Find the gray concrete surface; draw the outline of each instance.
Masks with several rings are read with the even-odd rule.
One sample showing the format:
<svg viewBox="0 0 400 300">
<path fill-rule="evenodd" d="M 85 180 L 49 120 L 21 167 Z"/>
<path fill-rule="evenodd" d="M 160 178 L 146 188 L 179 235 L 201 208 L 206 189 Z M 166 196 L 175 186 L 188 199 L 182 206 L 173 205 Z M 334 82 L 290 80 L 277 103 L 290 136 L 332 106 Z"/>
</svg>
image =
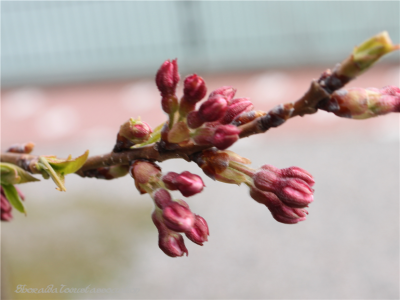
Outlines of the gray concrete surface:
<svg viewBox="0 0 400 300">
<path fill-rule="evenodd" d="M 60 298 L 105 299 L 358 299 L 399 299 L 399 139 L 383 140 L 349 132 L 340 137 L 320 136 L 316 139 L 301 139 L 300 135 L 282 136 L 272 133 L 261 138 L 236 144 L 234 150 L 253 161 L 253 166 L 269 163 L 281 168 L 295 165 L 310 171 L 316 179 L 315 200 L 310 206 L 308 220 L 296 225 L 287 225 L 275 222 L 267 209 L 250 198 L 246 187 L 231 186 L 205 179 L 206 188 L 203 193 L 188 200 L 192 210 L 207 219 L 211 234 L 209 242 L 200 247 L 186 240 L 190 257 L 172 259 L 164 255 L 157 247 L 157 232 L 149 217 L 152 207 L 151 201 L 145 196 L 139 197 L 130 178 L 108 182 L 72 177 L 68 178 L 69 192 L 64 194 L 52 190 L 52 183 L 48 182 L 38 190 L 36 185 L 27 185 L 22 188 L 27 195 L 28 217 L 17 215 L 13 223 L 2 225 L 2 256 L 3 294 L 5 299 L 23 299 L 13 291 L 18 283 L 40 288 L 53 284 L 57 288 L 62 284 L 72 287 L 120 288 L 123 292 L 109 295 L 61 294 L 41 295 L 41 299 Z M 195 165 L 179 161 L 169 161 L 162 164 L 164 170 L 190 170 L 199 173 Z M 25 293 L 24 298 L 30 299 L 40 296 Z"/>
</svg>

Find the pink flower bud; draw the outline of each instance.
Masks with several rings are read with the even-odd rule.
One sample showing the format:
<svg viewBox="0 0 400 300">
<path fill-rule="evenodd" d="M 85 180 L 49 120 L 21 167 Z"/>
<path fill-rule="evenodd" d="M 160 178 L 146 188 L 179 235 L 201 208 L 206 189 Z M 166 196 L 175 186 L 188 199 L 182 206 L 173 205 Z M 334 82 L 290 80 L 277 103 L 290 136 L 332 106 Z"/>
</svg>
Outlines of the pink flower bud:
<svg viewBox="0 0 400 300">
<path fill-rule="evenodd" d="M 180 79 L 179 73 L 178 72 L 177 59 L 171 61 L 169 60 L 165 61 L 161 66 L 158 71 L 155 78 L 157 86 L 163 97 L 169 95 L 175 94 L 176 87 Z"/>
<path fill-rule="evenodd" d="M 233 99 L 230 103 L 224 116 L 221 120 L 221 124 L 227 124 L 231 123 L 234 119 L 244 112 L 251 111 L 254 107 L 251 101 L 250 102 L 248 98 L 239 98 L 237 99 Z"/>
<path fill-rule="evenodd" d="M 187 257 L 188 255 L 188 251 L 184 243 L 184 242 L 183 238 L 181 234 L 174 232 L 170 231 L 166 233 L 160 233 L 159 236 L 159 248 L 167 255 L 171 257 L 182 257 L 185 253 Z"/>
<path fill-rule="evenodd" d="M 235 95 L 236 91 L 237 90 L 229 86 L 223 86 L 213 91 L 209 96 L 209 98 L 219 95 L 224 97 L 229 104 Z"/>
<path fill-rule="evenodd" d="M 192 137 L 193 141 L 198 145 L 207 145 L 212 144 L 213 137 L 215 132 L 215 128 L 205 127 L 201 127 L 203 128 L 198 129 Z"/>
<path fill-rule="evenodd" d="M 171 204 L 172 200 L 170 193 L 167 190 L 163 189 L 160 188 L 154 192 L 153 197 L 155 203 L 158 207 L 162 209 L 170 204 Z"/>
<path fill-rule="evenodd" d="M 250 187 L 250 193 L 251 197 L 258 202 L 267 206 L 275 220 L 282 223 L 289 224 L 294 224 L 306 220 L 306 215 L 309 213 L 304 209 L 290 207 L 286 205 L 278 198 L 278 196 L 271 192 L 262 191 L 254 187 Z"/>
<path fill-rule="evenodd" d="M 204 242 L 208 241 L 209 231 L 207 223 L 204 218 L 198 215 L 195 215 L 195 221 L 194 225 L 191 229 L 190 231 L 186 232 L 185 233 L 188 238 L 193 242 L 197 244 L 202 246 Z"/>
<path fill-rule="evenodd" d="M 163 208 L 163 213 L 162 213 L 165 225 L 170 229 L 177 232 L 183 232 L 190 231 L 195 219 L 193 214 L 188 207 L 177 202 L 170 202 L 169 205 Z"/>
<path fill-rule="evenodd" d="M 191 173 L 187 171 L 185 171 L 180 174 L 178 174 L 171 172 L 165 175 L 162 179 L 166 186 L 168 188 L 172 187 L 171 191 L 177 189 L 181 192 L 183 196 L 188 197 L 192 196 L 202 191 L 204 186 L 205 186 L 201 178 L 197 175 Z"/>
<path fill-rule="evenodd" d="M 144 142 L 148 140 L 150 138 L 152 131 L 151 127 L 146 123 L 141 121 L 139 120 L 141 119 L 136 120 L 132 118 L 129 119 L 129 120 L 122 125 L 121 125 L 120 129 L 119 134 L 124 137 L 131 142 L 135 144 L 139 144 Z"/>
<path fill-rule="evenodd" d="M 145 185 L 152 182 L 157 181 L 160 176 L 161 178 L 161 168 L 156 164 L 152 162 L 140 160 L 135 160 L 137 161 L 134 161 L 130 168 L 130 173 L 133 178 L 134 178 L 136 187 L 140 192 L 142 194 L 146 193 L 146 192 L 141 185 Z"/>
<path fill-rule="evenodd" d="M 227 101 L 226 101 L 224 97 L 216 95 L 216 96 L 210 98 L 200 106 L 198 113 L 198 116 L 205 122 L 213 122 L 218 120 L 223 117 L 228 107 Z"/>
<path fill-rule="evenodd" d="M 187 77 L 186 78 L 184 82 L 184 97 L 187 102 L 191 103 L 195 103 L 201 100 L 206 95 L 207 91 L 207 89 L 204 81 L 202 77 L 198 76 L 194 74 Z"/>
<path fill-rule="evenodd" d="M 0 185 L 0 206 L 1 208 L 0 213 L 1 221 L 10 221 L 13 219 L 12 212 L 12 207 L 7 198 L 2 187 Z M 23 200 L 26 198 L 24 196 L 19 189 L 15 187 L 18 193 L 19 197 Z"/>
<path fill-rule="evenodd" d="M 269 165 L 264 165 L 253 177 L 255 186 L 262 191 L 271 192 L 277 195 L 280 200 L 290 207 L 299 208 L 305 207 L 313 201 L 313 190 L 311 187 L 314 183 L 312 176 L 307 172 L 301 168 L 293 167 L 281 170 Z"/>
<path fill-rule="evenodd" d="M 188 251 L 184 243 L 183 237 L 178 233 L 172 231 L 167 228 L 164 223 L 160 212 L 157 210 L 152 213 L 152 218 L 153 222 L 157 228 L 159 233 L 159 242 L 158 240 L 159 247 L 165 254 L 171 257 L 180 257 L 184 255 L 184 254 L 188 255 Z"/>
<path fill-rule="evenodd" d="M 392 112 L 400 112 L 400 92 L 399 88 L 392 86 L 388 86 L 381 89 L 371 88 L 366 89 L 362 88 L 356 88 L 342 89 L 338 90 L 333 93 L 329 102 L 323 109 L 333 113 L 340 117 L 359 119 L 364 119 L 386 114 Z"/>
<path fill-rule="evenodd" d="M 178 109 L 178 98 L 174 95 L 165 95 L 162 97 L 161 104 L 163 111 L 169 114 L 176 112 Z"/>
<path fill-rule="evenodd" d="M 236 142 L 239 138 L 240 129 L 233 125 L 222 125 L 216 128 L 213 138 L 212 143 L 215 147 L 216 147 L 221 150 L 227 149 L 228 148 Z"/>
<path fill-rule="evenodd" d="M 187 124 L 189 128 L 195 129 L 199 127 L 204 124 L 204 120 L 201 118 L 198 111 L 191 111 L 187 116 Z"/>
<path fill-rule="evenodd" d="M 13 217 L 12 214 L 12 207 L 3 193 L 3 189 L 1 195 L 1 221 L 11 221 Z"/>
<path fill-rule="evenodd" d="M 174 172 L 169 172 L 162 177 L 162 181 L 164 182 L 166 188 L 170 190 L 177 190 L 176 184 L 175 183 L 175 179 L 178 175 L 178 173 Z"/>
</svg>

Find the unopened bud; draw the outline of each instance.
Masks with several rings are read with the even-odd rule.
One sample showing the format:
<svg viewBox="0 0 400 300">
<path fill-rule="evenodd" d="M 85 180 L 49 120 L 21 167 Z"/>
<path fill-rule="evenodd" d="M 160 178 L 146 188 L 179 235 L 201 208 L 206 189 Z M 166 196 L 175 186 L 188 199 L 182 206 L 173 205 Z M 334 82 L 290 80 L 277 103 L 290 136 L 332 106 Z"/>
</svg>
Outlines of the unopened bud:
<svg viewBox="0 0 400 300">
<path fill-rule="evenodd" d="M 240 185 L 242 183 L 247 181 L 246 177 L 243 173 L 239 171 L 229 167 L 232 153 L 225 153 L 225 151 L 218 151 L 215 149 L 208 149 L 210 150 L 205 150 L 200 154 L 196 155 L 193 159 L 203 171 L 205 174 L 214 180 L 217 180 L 221 182 Z"/>
<path fill-rule="evenodd" d="M 15 153 L 23 153 L 27 154 L 31 153 L 34 147 L 34 143 L 30 142 L 22 144 L 16 144 L 11 146 L 6 152 Z"/>
<path fill-rule="evenodd" d="M 220 120 L 221 124 L 228 124 L 230 123 L 237 117 L 241 114 L 245 112 L 250 111 L 254 108 L 254 106 L 251 101 L 247 98 L 240 98 L 236 99 L 233 99 L 229 105 L 226 112 L 225 113 L 224 117 Z"/>
<path fill-rule="evenodd" d="M 360 88 L 353 88 L 337 90 L 332 95 L 330 101 L 326 106 L 326 110 L 332 112 L 337 116 L 358 119 L 364 119 L 386 114 L 392 112 L 400 112 L 400 89 L 393 86 L 389 86 L 381 89 L 371 88 L 366 89 Z"/>
<path fill-rule="evenodd" d="M 198 111 L 191 111 L 187 116 L 187 124 L 189 128 L 195 129 L 199 127 L 204 124 L 204 120 L 201 118 Z"/>
<path fill-rule="evenodd" d="M 213 91 L 209 96 L 209 98 L 219 95 L 219 96 L 223 96 L 228 103 L 232 100 L 235 95 L 236 91 L 237 90 L 229 86 L 223 86 Z"/>
<path fill-rule="evenodd" d="M 169 130 L 167 138 L 169 143 L 179 143 L 189 139 L 190 137 L 190 133 L 189 128 L 188 128 L 186 123 L 181 121 L 182 122 L 175 123 L 171 129 Z"/>
<path fill-rule="evenodd" d="M 223 117 L 228 107 L 227 101 L 226 101 L 224 97 L 216 95 L 217 96 L 211 97 L 200 106 L 198 113 L 199 117 L 205 122 L 213 122 L 218 120 Z"/>
<path fill-rule="evenodd" d="M 228 148 L 236 142 L 239 138 L 240 129 L 233 125 L 222 125 L 216 128 L 213 138 L 212 143 L 216 148 L 217 148 L 221 150 L 227 149 Z"/>
<path fill-rule="evenodd" d="M 354 48 L 351 56 L 341 63 L 337 71 L 338 75 L 343 76 L 350 78 L 356 77 L 366 70 L 374 63 L 380 58 L 384 55 L 393 51 L 400 49 L 400 45 L 394 45 L 391 40 L 387 32 L 384 31 L 363 42 L 360 46 Z"/>
<path fill-rule="evenodd" d="M 271 192 L 262 191 L 254 187 L 250 187 L 250 193 L 251 197 L 258 202 L 267 206 L 275 220 L 282 223 L 289 224 L 295 224 L 301 221 L 306 220 L 306 215 L 309 213 L 304 209 L 290 207 L 286 205 L 278 198 L 278 196 Z"/>
<path fill-rule="evenodd" d="M 184 254 L 188 255 L 188 251 L 185 246 L 183 238 L 181 234 L 172 231 L 167 228 L 164 223 L 160 210 L 156 209 L 152 214 L 152 218 L 153 222 L 157 228 L 159 233 L 159 241 L 158 239 L 159 248 L 167 255 L 171 257 L 180 257 L 184 255 Z"/>
<path fill-rule="evenodd" d="M 178 98 L 174 95 L 166 95 L 162 97 L 161 104 L 163 111 L 167 113 L 167 114 L 171 114 L 175 113 L 178 109 Z"/>
<path fill-rule="evenodd" d="M 193 242 L 197 244 L 202 246 L 204 242 L 208 241 L 209 231 L 209 229 L 207 223 L 204 218 L 198 215 L 195 215 L 195 222 L 193 226 L 190 231 L 186 232 L 185 233 L 188 238 Z"/>
<path fill-rule="evenodd" d="M 10 203 L 8 201 L 3 192 L 2 187 L 1 190 L 1 210 L 0 214 L 1 218 L 1 221 L 11 221 L 13 217 L 12 214 L 12 207 Z"/>
<path fill-rule="evenodd" d="M 119 134 L 135 144 L 139 144 L 144 142 L 148 140 L 150 138 L 152 131 L 151 127 L 146 123 L 141 121 L 139 120 L 141 119 L 136 120 L 132 118 L 129 119 L 129 120 L 122 125 L 121 125 L 120 129 Z"/>
<path fill-rule="evenodd" d="M 180 174 L 174 172 L 170 172 L 163 176 L 162 179 L 166 187 L 171 190 L 179 190 L 183 196 L 188 197 L 192 196 L 202 191 L 204 186 L 205 186 L 200 176 L 191 173 L 187 171 L 185 171 Z"/>
<path fill-rule="evenodd" d="M 0 217 L 1 221 L 10 221 L 13 219 L 12 212 L 12 207 L 9 201 L 6 196 L 2 186 L 0 186 L 0 206 L 1 210 L 0 211 Z M 23 200 L 26 198 L 24 196 L 19 189 L 15 187 L 19 197 Z"/>
<path fill-rule="evenodd" d="M 315 183 L 312 177 L 308 172 L 296 167 L 280 170 L 272 166 L 266 165 L 261 168 L 253 177 L 255 186 L 262 191 L 271 192 L 277 195 L 280 200 L 290 207 L 299 208 L 305 207 L 313 201 L 313 189 L 310 187 Z"/>
<path fill-rule="evenodd" d="M 165 225 L 170 229 L 177 232 L 185 232 L 190 230 L 194 223 L 194 216 L 188 207 L 177 202 L 171 202 L 168 206 L 163 208 L 162 214 L 164 221 Z"/>
<path fill-rule="evenodd" d="M 174 95 L 178 83 L 180 79 L 180 77 L 178 72 L 177 59 L 171 61 L 169 60 L 165 61 L 161 66 L 158 71 L 156 75 L 156 84 L 163 97 L 169 95 Z"/>
<path fill-rule="evenodd" d="M 207 91 L 207 89 L 204 81 L 202 77 L 198 76 L 194 74 L 187 77 L 186 78 L 184 82 L 184 97 L 187 102 L 192 103 L 196 103 L 202 99 L 206 95 Z"/>
<path fill-rule="evenodd" d="M 169 232 L 159 234 L 159 248 L 167 255 L 171 257 L 182 257 L 185 253 L 187 257 L 188 255 L 188 251 L 184 243 L 184 241 L 182 235 L 178 233 L 170 231 L 167 231 Z"/>
<path fill-rule="evenodd" d="M 206 127 L 202 127 L 202 128 L 196 130 L 196 131 L 192 137 L 193 141 L 198 145 L 207 145 L 212 144 L 213 136 L 214 136 L 215 128 Z"/>
<path fill-rule="evenodd" d="M 159 189 L 157 189 L 153 194 L 153 198 L 155 203 L 158 207 L 162 209 L 170 204 L 171 204 L 172 200 L 170 193 L 166 190 L 161 188 Z"/>
<path fill-rule="evenodd" d="M 138 160 L 133 162 L 130 168 L 130 175 L 134 178 L 136 187 L 142 194 L 147 193 L 141 185 L 145 185 L 154 182 L 158 181 L 161 176 L 161 168 L 153 162 Z"/>
</svg>

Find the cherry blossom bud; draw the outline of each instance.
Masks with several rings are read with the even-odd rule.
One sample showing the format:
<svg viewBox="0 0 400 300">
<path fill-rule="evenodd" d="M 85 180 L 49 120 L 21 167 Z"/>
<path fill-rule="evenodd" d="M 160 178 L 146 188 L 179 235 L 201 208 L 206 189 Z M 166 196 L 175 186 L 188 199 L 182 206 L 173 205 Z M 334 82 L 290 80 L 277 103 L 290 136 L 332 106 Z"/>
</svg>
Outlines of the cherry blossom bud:
<svg viewBox="0 0 400 300">
<path fill-rule="evenodd" d="M 148 140 L 150 138 L 152 131 L 151 127 L 146 123 L 141 121 L 139 120 L 141 119 L 136 120 L 132 118 L 129 119 L 129 120 L 122 125 L 121 125 L 120 129 L 119 134 L 135 144 L 139 144 L 144 142 Z"/>
<path fill-rule="evenodd" d="M 136 187 L 140 192 L 142 194 L 146 193 L 142 185 L 146 185 L 152 182 L 158 181 L 161 176 L 161 169 L 159 166 L 152 162 L 141 160 L 137 160 L 133 162 L 130 168 L 130 175 L 134 178 Z"/>
<path fill-rule="evenodd" d="M 207 91 L 207 89 L 204 81 L 203 78 L 195 74 L 194 74 L 187 77 L 186 78 L 184 82 L 184 95 L 185 101 L 189 102 L 190 103 L 196 103 L 202 99 L 206 95 Z"/>
<path fill-rule="evenodd" d="M 195 222 L 193 226 L 190 231 L 186 232 L 185 233 L 188 238 L 193 242 L 197 244 L 202 246 L 204 242 L 208 241 L 209 231 L 209 229 L 207 223 L 204 218 L 198 215 L 195 215 Z"/>
<path fill-rule="evenodd" d="M 215 128 L 207 127 L 203 127 L 199 129 L 198 129 L 192 137 L 193 141 L 198 145 L 207 145 L 212 144 L 213 138 L 215 132 Z"/>
<path fill-rule="evenodd" d="M 188 127 L 186 123 L 182 121 L 180 122 L 175 123 L 169 131 L 167 136 L 168 142 L 173 143 L 180 143 L 182 142 L 190 139 L 190 132 Z"/>
<path fill-rule="evenodd" d="M 201 118 L 198 111 L 191 111 L 187 116 L 187 124 L 189 128 L 195 129 L 199 127 L 204 124 L 204 120 Z"/>
<path fill-rule="evenodd" d="M 181 200 L 180 203 L 176 202 L 172 202 L 167 206 L 163 208 L 162 214 L 164 221 L 165 225 L 170 229 L 177 232 L 183 232 L 190 231 L 194 223 L 195 219 L 193 214 L 187 206 L 181 203 L 184 200 Z"/>
<path fill-rule="evenodd" d="M 224 97 L 229 104 L 235 95 L 236 91 L 237 90 L 229 86 L 223 86 L 213 91 L 209 96 L 209 98 L 219 95 Z"/>
<path fill-rule="evenodd" d="M 171 204 L 172 200 L 170 193 L 166 190 L 161 188 L 159 189 L 157 189 L 153 194 L 153 198 L 155 203 L 158 207 L 162 209 L 170 204 Z"/>
<path fill-rule="evenodd" d="M 400 89 L 393 86 L 388 86 L 381 89 L 371 88 L 366 89 L 360 88 L 356 88 L 342 89 L 338 90 L 333 93 L 329 102 L 324 109 L 335 114 L 336 115 L 342 117 L 358 119 L 364 119 L 386 114 L 392 112 L 400 112 Z"/>
<path fill-rule="evenodd" d="M 183 238 L 181 234 L 175 232 L 168 229 L 165 225 L 162 218 L 160 211 L 156 209 L 152 214 L 152 218 L 153 222 L 157 228 L 159 233 L 159 242 L 158 240 L 159 247 L 165 254 L 171 257 L 180 257 L 184 255 L 184 254 L 188 255 L 188 251 L 185 246 Z"/>
<path fill-rule="evenodd" d="M 182 257 L 185 253 L 187 257 L 188 255 L 188 251 L 184 243 L 184 241 L 182 235 L 178 233 L 171 231 L 167 231 L 169 232 L 159 234 L 159 248 L 167 255 L 171 257 Z"/>
<path fill-rule="evenodd" d="M 227 124 L 231 123 L 234 119 L 244 112 L 251 111 L 254 107 L 251 101 L 247 98 L 240 98 L 236 99 L 233 99 L 230 103 L 224 116 L 221 120 L 221 124 Z"/>
<path fill-rule="evenodd" d="M 228 107 L 227 101 L 226 101 L 224 97 L 216 95 L 216 96 L 210 98 L 200 106 L 198 113 L 198 116 L 205 122 L 213 122 L 218 120 L 223 117 Z"/>
<path fill-rule="evenodd" d="M 313 201 L 313 190 L 311 187 L 314 183 L 312 176 L 307 172 L 299 168 L 295 167 L 281 170 L 269 165 L 264 165 L 253 177 L 254 183 L 257 188 L 263 191 L 271 192 L 277 195 L 280 200 L 290 207 L 299 208 L 305 207 Z"/>
<path fill-rule="evenodd" d="M 354 48 L 351 56 L 350 56 L 338 66 L 337 73 L 341 76 L 345 76 L 349 78 L 353 78 L 356 77 L 366 70 L 380 58 L 384 55 L 393 51 L 400 49 L 400 45 L 394 45 L 391 40 L 389 34 L 385 31 L 376 35 L 365 41 L 359 46 Z"/>
<path fill-rule="evenodd" d="M 3 190 L 1 190 L 1 212 L 0 211 L 1 217 L 1 221 L 11 221 L 13 217 L 12 214 L 12 207 L 10 203 L 8 201 L 3 192 Z"/>
<path fill-rule="evenodd" d="M 192 196 L 202 191 L 204 186 L 205 186 L 200 176 L 191 173 L 187 171 L 185 171 L 180 174 L 174 172 L 170 172 L 165 175 L 162 179 L 166 187 L 171 190 L 179 190 L 183 196 L 188 197 Z"/>
<path fill-rule="evenodd" d="M 180 79 L 179 73 L 178 72 L 177 59 L 171 61 L 169 60 L 165 61 L 161 66 L 158 71 L 156 75 L 156 84 L 162 96 L 174 95 L 178 83 Z"/>
<path fill-rule="evenodd" d="M 162 97 L 161 104 L 163 111 L 167 113 L 167 114 L 171 114 L 175 113 L 178 109 L 178 98 L 174 95 L 167 95 Z"/>
<path fill-rule="evenodd" d="M 201 152 L 193 157 L 193 161 L 196 162 L 206 175 L 215 180 L 226 183 L 239 185 L 244 182 L 248 181 L 246 176 L 241 172 L 230 167 L 230 160 L 234 161 L 238 159 L 238 157 L 233 157 L 231 152 L 227 153 L 224 151 L 218 151 L 215 149 L 209 149 Z"/>
<path fill-rule="evenodd" d="M 267 206 L 275 220 L 282 223 L 289 224 L 294 224 L 306 220 L 306 215 L 309 213 L 304 209 L 289 207 L 278 198 L 278 196 L 271 192 L 262 191 L 254 187 L 250 187 L 250 193 L 251 197 L 258 202 Z"/>
<path fill-rule="evenodd" d="M 221 150 L 227 149 L 228 148 L 236 142 L 239 138 L 240 129 L 233 125 L 221 125 L 216 129 L 213 137 L 212 144 L 216 147 Z"/>
<path fill-rule="evenodd" d="M 23 153 L 27 154 L 31 153 L 34 147 L 34 143 L 30 142 L 22 144 L 16 144 L 11 146 L 6 152 L 15 153 Z"/>
<path fill-rule="evenodd" d="M 176 184 L 175 183 L 175 179 L 179 174 L 175 172 L 168 172 L 167 174 L 163 175 L 163 177 L 161 179 L 165 185 L 166 188 L 170 190 L 177 190 Z"/>
<path fill-rule="evenodd" d="M 11 221 L 13 217 L 12 214 L 12 207 L 4 192 L 3 187 L 0 186 L 0 206 L 1 208 L 0 213 L 1 221 Z M 25 198 L 21 191 L 17 188 L 15 187 L 16 190 L 19 196 L 23 201 Z"/>
</svg>

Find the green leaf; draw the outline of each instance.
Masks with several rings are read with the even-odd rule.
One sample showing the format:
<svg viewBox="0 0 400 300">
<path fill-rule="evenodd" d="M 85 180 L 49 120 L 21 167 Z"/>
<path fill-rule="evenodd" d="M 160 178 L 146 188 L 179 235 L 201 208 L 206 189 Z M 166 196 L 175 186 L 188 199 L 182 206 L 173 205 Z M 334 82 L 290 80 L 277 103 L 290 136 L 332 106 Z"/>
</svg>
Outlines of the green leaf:
<svg viewBox="0 0 400 300">
<path fill-rule="evenodd" d="M 0 180 L 1 184 L 19 184 L 23 183 L 36 181 L 40 181 L 40 180 L 34 177 L 26 171 L 16 165 L 8 163 L 0 163 L 0 173 L 1 175 Z"/>
<path fill-rule="evenodd" d="M 43 171 L 49 175 L 58 187 L 57 190 L 62 191 L 66 191 L 65 185 L 65 175 L 73 173 L 77 171 L 83 166 L 87 159 L 89 154 L 88 149 L 84 154 L 74 159 L 72 159 L 70 155 L 67 159 L 60 159 L 54 156 L 40 156 L 39 158 L 38 169 L 43 172 Z"/>
<path fill-rule="evenodd" d="M 25 214 L 26 216 L 26 211 L 23 203 L 22 200 L 19 195 L 18 192 L 14 186 L 10 184 L 1 184 L 2 187 L 5 195 L 8 200 L 13 207 L 20 212 Z"/>
<path fill-rule="evenodd" d="M 57 186 L 57 190 L 62 191 L 66 191 L 66 189 L 64 183 L 64 176 L 62 176 L 58 171 L 57 173 L 49 163 L 45 157 L 41 156 L 39 157 L 39 161 L 38 168 L 39 166 L 41 171 L 45 171 L 52 179 Z"/>
<path fill-rule="evenodd" d="M 89 154 L 89 150 L 87 150 L 84 154 L 72 160 L 70 155 L 67 159 L 58 159 L 54 157 L 52 157 L 46 158 L 50 165 L 56 170 L 61 173 L 65 175 L 69 174 L 74 173 L 80 169 L 83 166 L 87 159 Z"/>
</svg>

